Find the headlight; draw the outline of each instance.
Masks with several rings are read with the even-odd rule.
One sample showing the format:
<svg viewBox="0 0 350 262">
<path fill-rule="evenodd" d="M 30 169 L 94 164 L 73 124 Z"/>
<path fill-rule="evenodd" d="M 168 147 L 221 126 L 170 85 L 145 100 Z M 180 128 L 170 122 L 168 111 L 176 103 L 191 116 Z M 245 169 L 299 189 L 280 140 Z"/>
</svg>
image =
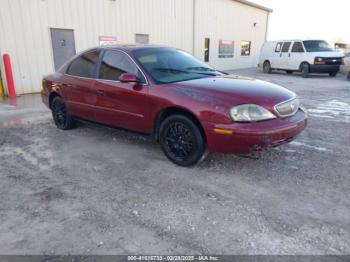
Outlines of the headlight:
<svg viewBox="0 0 350 262">
<path fill-rule="evenodd" d="M 239 105 L 232 108 L 231 107 L 230 114 L 231 118 L 235 121 L 240 122 L 251 122 L 265 120 L 272 119 L 276 118 L 276 116 L 266 109 L 258 105 L 252 104 L 242 104 L 244 105 Z"/>
</svg>

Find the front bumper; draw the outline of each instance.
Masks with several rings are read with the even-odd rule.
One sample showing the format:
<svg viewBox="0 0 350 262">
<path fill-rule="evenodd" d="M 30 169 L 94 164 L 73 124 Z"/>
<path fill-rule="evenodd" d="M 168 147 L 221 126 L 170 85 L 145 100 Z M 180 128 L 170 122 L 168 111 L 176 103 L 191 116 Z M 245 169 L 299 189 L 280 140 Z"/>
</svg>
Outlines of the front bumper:
<svg viewBox="0 0 350 262">
<path fill-rule="evenodd" d="M 310 64 L 310 73 L 328 73 L 339 72 L 340 68 L 340 65 L 316 65 L 312 64 L 311 66 Z"/>
<path fill-rule="evenodd" d="M 276 147 L 282 144 L 292 141 L 307 125 L 307 115 L 301 108 L 295 115 L 287 118 L 282 118 L 252 123 L 233 123 L 229 125 L 220 125 L 208 122 L 203 123 L 207 139 L 209 152 L 231 153 L 236 154 L 250 154 L 258 151 L 262 151 L 272 147 Z M 224 134 L 215 132 L 216 129 L 224 130 L 228 130 L 232 131 L 232 134 Z"/>
</svg>

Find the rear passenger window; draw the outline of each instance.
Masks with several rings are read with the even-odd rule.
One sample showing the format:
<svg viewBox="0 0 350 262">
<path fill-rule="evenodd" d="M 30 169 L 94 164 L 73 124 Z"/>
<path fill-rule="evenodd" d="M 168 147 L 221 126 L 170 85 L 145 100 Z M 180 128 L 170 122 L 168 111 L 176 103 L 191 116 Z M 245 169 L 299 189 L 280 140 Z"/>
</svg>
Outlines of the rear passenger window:
<svg viewBox="0 0 350 262">
<path fill-rule="evenodd" d="M 284 53 L 288 52 L 291 44 L 291 42 L 284 42 L 282 49 L 282 53 Z"/>
<path fill-rule="evenodd" d="M 99 78 L 107 80 L 119 81 L 119 77 L 124 73 L 131 73 L 137 76 L 140 81 L 144 83 L 146 82 L 142 74 L 138 68 L 132 60 L 125 53 L 118 51 L 106 51 L 102 60 L 99 74 Z"/>
<path fill-rule="evenodd" d="M 281 50 L 282 44 L 284 43 L 280 42 L 278 43 L 277 44 L 275 50 L 275 52 L 280 52 Z"/>
<path fill-rule="evenodd" d="M 292 52 L 296 53 L 300 53 L 305 51 L 304 50 L 303 46 L 301 42 L 296 42 L 293 44 L 292 51 Z"/>
<path fill-rule="evenodd" d="M 96 50 L 92 51 L 89 51 L 80 56 L 73 61 L 70 65 L 66 73 L 70 75 L 75 76 L 90 78 L 95 78 L 95 73 L 96 67 L 98 60 L 99 54 L 100 53 Z"/>
</svg>

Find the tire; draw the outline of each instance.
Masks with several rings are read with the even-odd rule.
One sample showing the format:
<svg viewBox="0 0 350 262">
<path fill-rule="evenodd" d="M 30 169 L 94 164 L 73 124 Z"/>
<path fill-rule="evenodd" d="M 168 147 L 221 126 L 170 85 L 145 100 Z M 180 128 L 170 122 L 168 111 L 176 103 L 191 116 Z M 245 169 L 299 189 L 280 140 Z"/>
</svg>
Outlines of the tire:
<svg viewBox="0 0 350 262">
<path fill-rule="evenodd" d="M 273 71 L 272 70 L 271 65 L 269 61 L 265 61 L 263 65 L 263 72 L 269 74 Z"/>
<path fill-rule="evenodd" d="M 293 74 L 293 71 L 289 70 L 286 70 L 286 73 L 289 74 Z"/>
<path fill-rule="evenodd" d="M 301 66 L 302 77 L 307 78 L 309 76 L 310 68 L 309 64 L 305 63 L 304 62 Z"/>
<path fill-rule="evenodd" d="M 159 140 L 163 151 L 167 158 L 174 163 L 180 166 L 186 167 L 195 165 L 200 161 L 204 160 L 206 153 L 206 144 L 203 136 L 199 128 L 192 120 L 185 116 L 181 115 L 172 115 L 167 118 L 161 123 L 160 130 L 159 134 L 160 134 Z"/>
<path fill-rule="evenodd" d="M 336 76 L 338 72 L 332 72 L 328 74 L 330 75 L 328 76 L 332 77 L 336 77 Z"/>
<path fill-rule="evenodd" d="M 350 80 L 350 70 L 347 77 L 348 80 Z"/>
<path fill-rule="evenodd" d="M 55 97 L 52 103 L 51 109 L 54 122 L 58 129 L 67 130 L 75 128 L 76 124 L 76 122 L 73 118 L 61 97 Z"/>
</svg>

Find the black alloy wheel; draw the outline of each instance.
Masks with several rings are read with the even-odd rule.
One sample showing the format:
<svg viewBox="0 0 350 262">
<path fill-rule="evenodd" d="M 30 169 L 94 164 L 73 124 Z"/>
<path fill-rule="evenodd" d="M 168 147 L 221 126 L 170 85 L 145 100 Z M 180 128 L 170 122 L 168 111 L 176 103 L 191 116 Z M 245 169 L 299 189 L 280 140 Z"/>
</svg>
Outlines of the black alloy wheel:
<svg viewBox="0 0 350 262">
<path fill-rule="evenodd" d="M 51 110 L 52 108 L 52 113 L 55 125 L 60 129 L 64 130 L 68 130 L 74 128 L 75 126 L 75 121 L 72 117 L 67 108 L 63 100 L 59 97 L 55 97 L 52 103 Z"/>
<path fill-rule="evenodd" d="M 160 141 L 162 149 L 167 158 L 177 165 L 184 166 L 190 166 L 194 165 L 200 161 L 204 159 L 206 148 L 205 142 L 201 133 L 197 125 L 190 119 L 182 115 L 174 115 L 165 119 L 161 125 L 160 130 Z"/>
</svg>

